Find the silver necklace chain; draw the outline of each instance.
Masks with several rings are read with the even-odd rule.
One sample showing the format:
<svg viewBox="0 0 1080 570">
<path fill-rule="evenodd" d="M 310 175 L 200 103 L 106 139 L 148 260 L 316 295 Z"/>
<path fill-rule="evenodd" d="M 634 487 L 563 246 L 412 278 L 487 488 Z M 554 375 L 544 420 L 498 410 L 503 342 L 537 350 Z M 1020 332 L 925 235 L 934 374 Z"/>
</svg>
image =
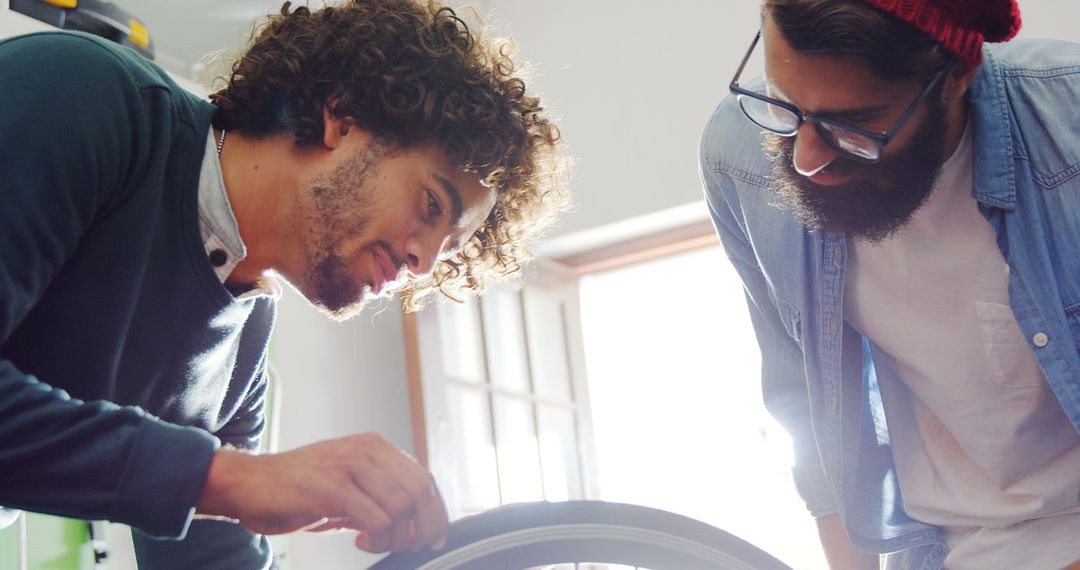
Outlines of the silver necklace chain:
<svg viewBox="0 0 1080 570">
<path fill-rule="evenodd" d="M 217 145 L 217 155 L 220 157 L 223 147 L 225 139 L 226 132 L 224 128 L 221 131 L 221 136 L 219 141 Z"/>
</svg>

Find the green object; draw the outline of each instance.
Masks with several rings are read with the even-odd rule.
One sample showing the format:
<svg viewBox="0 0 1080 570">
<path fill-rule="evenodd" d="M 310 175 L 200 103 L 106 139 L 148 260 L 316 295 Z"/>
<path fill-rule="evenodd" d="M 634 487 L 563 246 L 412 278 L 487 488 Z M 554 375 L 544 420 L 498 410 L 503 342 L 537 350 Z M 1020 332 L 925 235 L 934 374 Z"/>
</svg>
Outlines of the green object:
<svg viewBox="0 0 1080 570">
<path fill-rule="evenodd" d="M 86 523 L 81 521 L 30 513 L 25 515 L 27 528 L 27 570 L 93 570 L 92 557 L 88 551 Z M 0 531 L 0 568 L 17 570 L 19 566 L 18 524 L 14 524 Z"/>
</svg>

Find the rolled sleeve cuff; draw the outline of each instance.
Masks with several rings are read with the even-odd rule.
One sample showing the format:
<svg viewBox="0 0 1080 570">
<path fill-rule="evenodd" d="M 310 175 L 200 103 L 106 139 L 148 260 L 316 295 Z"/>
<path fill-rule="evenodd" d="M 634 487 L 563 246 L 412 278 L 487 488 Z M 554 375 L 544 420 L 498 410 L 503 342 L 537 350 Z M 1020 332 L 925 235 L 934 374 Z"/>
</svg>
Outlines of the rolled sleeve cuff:
<svg viewBox="0 0 1080 570">
<path fill-rule="evenodd" d="M 815 519 L 838 514 L 838 509 L 833 491 L 826 478 L 823 466 L 819 463 L 804 465 L 796 465 L 792 470 L 797 490 L 805 502 L 808 510 Z"/>
<path fill-rule="evenodd" d="M 220 444 L 217 438 L 201 429 L 170 424 L 151 417 L 145 417 L 140 428 L 118 484 L 111 520 L 126 523 L 158 538 L 183 539 L 190 523 L 213 456 Z"/>
</svg>

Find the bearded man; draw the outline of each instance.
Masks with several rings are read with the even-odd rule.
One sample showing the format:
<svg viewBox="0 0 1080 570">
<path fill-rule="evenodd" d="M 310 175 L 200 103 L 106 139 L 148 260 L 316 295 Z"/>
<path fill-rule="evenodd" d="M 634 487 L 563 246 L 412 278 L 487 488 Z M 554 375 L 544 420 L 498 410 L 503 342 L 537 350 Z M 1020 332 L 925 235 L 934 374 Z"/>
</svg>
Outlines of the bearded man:
<svg viewBox="0 0 1080 570">
<path fill-rule="evenodd" d="M 890 568 L 1072 568 L 1080 561 L 1080 254 L 1080 116 L 1070 108 L 1080 94 L 1080 45 L 1043 41 L 983 46 L 1011 39 L 1020 28 L 1020 14 L 1013 0 L 763 0 L 761 27 L 701 141 L 700 166 L 708 204 L 720 239 L 743 281 L 762 356 L 762 383 L 766 405 L 794 436 L 795 482 L 817 524 L 831 568 L 876 568 L 884 552 Z M 758 52 L 764 56 L 764 81 L 742 81 L 742 68 Z"/>
</svg>

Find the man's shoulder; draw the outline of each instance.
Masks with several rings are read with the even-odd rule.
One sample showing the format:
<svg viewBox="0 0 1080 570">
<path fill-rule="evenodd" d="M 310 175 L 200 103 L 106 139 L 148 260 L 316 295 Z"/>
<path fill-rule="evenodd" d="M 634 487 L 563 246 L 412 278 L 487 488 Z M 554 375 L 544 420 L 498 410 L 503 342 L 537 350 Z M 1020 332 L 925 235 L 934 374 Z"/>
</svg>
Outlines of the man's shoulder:
<svg viewBox="0 0 1080 570">
<path fill-rule="evenodd" d="M 750 121 L 743 113 L 736 97 L 728 95 L 716 108 L 707 122 L 699 144 L 699 158 L 702 170 L 724 175 L 750 185 L 761 187 L 767 186 L 767 177 L 771 170 L 771 164 L 765 155 L 762 145 L 762 129 Z"/>
<path fill-rule="evenodd" d="M 179 86 L 166 71 L 133 50 L 96 36 L 79 32 L 61 31 L 47 31 L 12 37 L 0 41 L 0 83 L 21 84 L 27 92 L 48 101 L 55 111 L 49 116 L 56 121 L 92 121 L 105 116 L 112 116 L 120 127 L 146 121 L 157 124 L 180 122 L 202 128 L 209 123 L 214 110 L 209 102 Z"/>
<path fill-rule="evenodd" d="M 988 61 L 992 63 L 995 70 L 1007 77 L 1029 77 L 1068 74 L 1080 74 L 1080 43 L 1050 39 L 1020 39 L 1000 44 L 990 44 L 985 48 Z"/>
<path fill-rule="evenodd" d="M 973 101 L 977 106 L 976 115 L 985 133 L 977 133 L 976 142 L 989 136 L 998 141 L 1005 137 L 1011 138 L 1011 156 L 1025 159 L 1033 177 L 1042 187 L 1051 188 L 1070 180 L 1080 165 L 1080 142 L 1076 136 L 1080 129 L 1080 116 L 1072 110 L 1073 101 L 1080 100 L 1080 44 L 1055 40 L 1018 40 L 987 49 L 983 68 L 973 88 Z"/>
<path fill-rule="evenodd" d="M 773 164 L 763 147 L 762 128 L 750 121 L 742 111 L 736 98 L 730 95 L 721 102 L 710 117 L 701 139 L 699 165 L 706 200 L 716 222 L 733 232 L 740 231 L 746 236 L 755 235 L 754 249 L 768 254 L 790 251 L 791 244 L 804 243 L 805 230 L 795 219 L 790 210 L 776 206 L 777 197 L 771 188 L 770 178 L 773 170 Z"/>
<path fill-rule="evenodd" d="M 0 60 L 24 69 L 33 69 L 39 78 L 52 78 L 58 83 L 84 82 L 90 86 L 97 84 L 103 87 L 116 87 L 126 84 L 139 90 L 160 89 L 173 93 L 180 90 L 162 69 L 130 49 L 90 34 L 67 31 L 46 31 L 12 37 L 0 41 Z"/>
</svg>

